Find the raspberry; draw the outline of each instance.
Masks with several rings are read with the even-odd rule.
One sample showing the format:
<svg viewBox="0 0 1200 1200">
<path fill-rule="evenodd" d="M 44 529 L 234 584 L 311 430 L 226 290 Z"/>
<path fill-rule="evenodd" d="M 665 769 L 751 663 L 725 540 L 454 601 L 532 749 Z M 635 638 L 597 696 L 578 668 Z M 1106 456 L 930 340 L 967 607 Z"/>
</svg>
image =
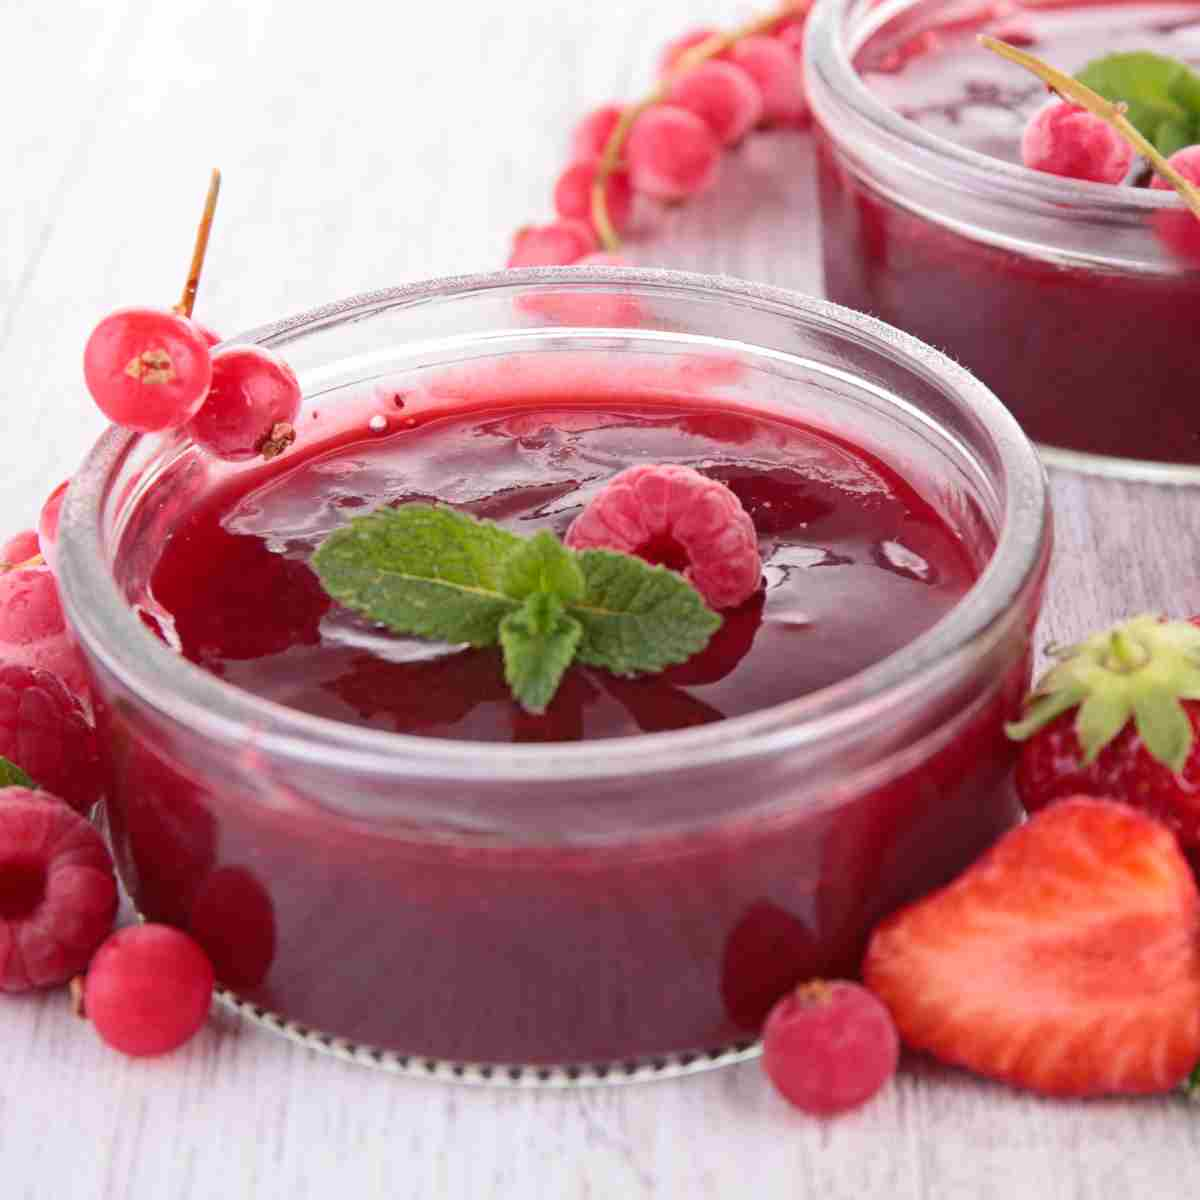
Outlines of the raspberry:
<svg viewBox="0 0 1200 1200">
<path fill-rule="evenodd" d="M 1173 252 L 1186 261 L 1200 264 L 1200 218 L 1189 211 L 1156 213 L 1153 219 L 1153 226 L 1158 237 Z M 1193 145 L 1178 151 L 1168 159 L 1169 163 L 1192 184 L 1200 185 L 1200 145 Z M 1160 190 L 1170 189 L 1171 185 L 1157 175 L 1152 180 L 1151 187 Z"/>
<path fill-rule="evenodd" d="M 565 170 L 557 182 L 554 191 L 555 208 L 561 218 L 581 221 L 590 225 L 592 209 L 592 188 L 596 173 L 597 164 L 595 160 L 575 162 Z M 608 215 L 614 229 L 620 234 L 628 227 L 632 209 L 633 192 L 628 173 L 618 169 L 609 175 L 605 190 Z"/>
<path fill-rule="evenodd" d="M 46 671 L 58 678 L 74 696 L 85 701 L 89 694 L 89 678 L 86 666 L 67 629 L 54 577 L 46 566 L 37 566 L 10 571 L 0 576 L 0 661 L 10 665 L 17 665 Z"/>
<path fill-rule="evenodd" d="M 813 981 L 802 985 L 775 1005 L 766 1021 L 763 1039 L 763 1067 L 777 1090 L 793 1105 L 813 1115 L 832 1115 L 855 1107 L 872 1097 L 895 1072 L 899 1051 L 899 1038 L 888 1010 L 871 992 L 856 983 Z"/>
<path fill-rule="evenodd" d="M 7 665 L 0 668 L 0 754 L 26 772 L 41 787 L 58 796 L 80 813 L 86 813 L 105 791 L 95 735 L 79 703 L 53 674 L 23 666 Z"/>
<path fill-rule="evenodd" d="M 11 537 L 0 549 L 0 568 L 11 569 L 29 561 L 40 553 L 40 546 L 37 532 L 33 530 L 25 530 Z"/>
<path fill-rule="evenodd" d="M 576 126 L 572 136 L 572 154 L 576 160 L 588 160 L 601 156 L 624 110 L 622 105 L 609 104 L 592 111 Z"/>
<path fill-rule="evenodd" d="M 152 1056 L 167 1053 L 190 1039 L 207 1020 L 214 986 L 213 968 L 203 951 L 189 935 L 167 925 L 149 924 L 116 931 L 105 941 L 93 958 L 84 983 L 84 1010 L 104 1042 L 130 1056 Z"/>
<path fill-rule="evenodd" d="M 55 488 L 44 503 L 39 517 L 37 538 L 39 550 L 47 564 L 54 570 L 54 556 L 58 533 L 59 518 L 62 504 L 70 482 L 69 478 Z"/>
<path fill-rule="evenodd" d="M 1127 173 L 1133 160 L 1133 148 L 1101 119 L 1078 106 L 1056 101 L 1038 111 L 1029 121 L 1022 135 L 1021 150 L 1024 164 L 1032 169 L 1061 176 L 1096 182 L 1120 183 Z"/>
<path fill-rule="evenodd" d="M 516 233 L 507 266 L 511 268 L 562 265 L 569 265 L 598 249 L 598 242 L 590 224 L 573 219 L 559 221 L 543 226 L 526 226 Z"/>
<path fill-rule="evenodd" d="M 666 98 L 668 103 L 690 111 L 703 120 L 722 145 L 730 145 L 739 141 L 762 120 L 764 108 L 763 93 L 747 72 L 730 62 L 709 60 L 675 78 L 669 85 Z"/>
<path fill-rule="evenodd" d="M 791 49 L 781 41 L 771 37 L 759 35 L 746 38 L 736 43 L 722 56 L 746 71 L 760 88 L 763 98 L 763 123 L 768 124 L 788 124 L 801 120 L 807 112 L 807 104 L 801 84 L 800 66 Z"/>
<path fill-rule="evenodd" d="M 692 112 L 672 105 L 654 105 L 642 113 L 632 125 L 625 151 L 634 189 L 664 200 L 681 200 L 704 190 L 716 180 L 721 148 L 708 126 Z"/>
<path fill-rule="evenodd" d="M 700 27 L 691 30 L 668 43 L 661 53 L 658 64 L 658 72 L 660 76 L 665 76 L 675 69 L 679 57 L 688 50 L 717 35 L 720 31 L 714 28 Z"/>
<path fill-rule="evenodd" d="M 94 950 L 110 931 L 119 901 L 111 859 L 98 831 L 69 807 L 46 792 L 12 787 L 0 790 L 0 991 L 21 992 L 63 984 L 85 967 Z"/>
<path fill-rule="evenodd" d="M 577 517 L 568 531 L 566 542 L 573 549 L 606 548 L 629 553 L 680 571 L 713 608 L 731 608 L 743 602 L 760 586 L 761 562 L 754 525 L 733 493 L 723 485 L 684 465 L 637 465 L 614 476 Z"/>
</svg>

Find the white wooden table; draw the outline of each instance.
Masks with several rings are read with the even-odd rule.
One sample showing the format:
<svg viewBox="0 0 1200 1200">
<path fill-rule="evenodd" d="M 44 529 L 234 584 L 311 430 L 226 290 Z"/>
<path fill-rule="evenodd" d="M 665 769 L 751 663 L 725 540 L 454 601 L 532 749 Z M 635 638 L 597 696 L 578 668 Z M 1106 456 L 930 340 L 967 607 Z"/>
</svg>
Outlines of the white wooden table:
<svg viewBox="0 0 1200 1200">
<path fill-rule="evenodd" d="M 738 22 L 752 11 L 743 0 L 610 0 L 601 6 L 551 0 L 307 4 L 272 0 L 6 0 L 0 6 L 0 127 L 6 168 L 0 194 L 0 480 L 5 530 L 27 526 L 51 486 L 70 473 L 103 424 L 83 393 L 79 356 L 92 323 L 118 303 L 172 303 L 180 286 L 208 168 L 220 164 L 227 178 L 197 315 L 229 333 L 358 290 L 502 264 L 513 228 L 550 213 L 549 192 L 573 121 L 591 105 L 644 87 L 659 44 L 690 24 Z M 58 1200 L 316 1197 L 639 1197 L 1006 1198 L 1186 1197 L 1200 1188 L 1200 1109 L 1173 1101 L 1050 1103 L 916 1063 L 865 1110 L 827 1125 L 802 1118 L 773 1096 L 754 1063 L 680 1081 L 567 1094 L 489 1091 L 395 1078 L 322 1058 L 223 1014 L 179 1054 L 139 1063 L 105 1050 L 60 994 L 0 1000 L 0 1198 Z M 1125 612 L 1200 612 L 1200 494 L 1055 477 L 1059 543 L 1042 638 L 1066 639 Z M 810 154 L 803 136 L 762 135 L 729 159 L 721 187 L 698 203 L 647 218 L 632 256 L 642 263 L 724 271 L 800 288 L 816 289 Z"/>
</svg>

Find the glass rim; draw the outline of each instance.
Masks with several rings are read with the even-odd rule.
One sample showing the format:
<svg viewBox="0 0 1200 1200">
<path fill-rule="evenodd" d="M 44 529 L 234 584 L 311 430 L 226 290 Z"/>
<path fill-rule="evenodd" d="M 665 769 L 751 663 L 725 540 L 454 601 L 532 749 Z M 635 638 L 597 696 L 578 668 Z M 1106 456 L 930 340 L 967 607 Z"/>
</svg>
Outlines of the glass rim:
<svg viewBox="0 0 1200 1200">
<path fill-rule="evenodd" d="M 943 354 L 885 323 L 822 299 L 729 277 L 656 269 L 599 267 L 507 269 L 439 278 L 360 294 L 252 329 L 229 341 L 261 343 L 376 310 L 452 301 L 478 293 L 627 287 L 752 306 L 893 357 L 919 371 L 980 419 L 999 465 L 1005 501 L 995 551 L 966 595 L 925 633 L 866 669 L 804 697 L 694 729 L 567 743 L 526 746 L 430 738 L 362 727 L 301 712 L 237 688 L 189 662 L 146 630 L 118 589 L 104 552 L 101 516 L 107 482 L 139 435 L 112 427 L 101 436 L 74 476 L 61 512 L 56 564 L 68 618 L 89 654 L 140 700 L 201 736 L 301 764 L 328 766 L 334 755 L 340 767 L 370 775 L 509 782 L 601 780 L 704 766 L 821 744 L 875 715 L 878 704 L 936 687 L 1022 615 L 1018 602 L 1037 577 L 1049 538 L 1048 484 L 1038 454 L 1006 408 L 979 380 Z M 585 327 L 546 326 L 548 332 Z"/>
<path fill-rule="evenodd" d="M 806 78 L 819 80 L 831 94 L 881 135 L 890 148 L 903 156 L 917 150 L 960 168 L 972 186 L 1010 201 L 1016 198 L 1061 211 L 1063 219 L 1077 219 L 1080 212 L 1102 220 L 1128 214 L 1143 220 L 1148 212 L 1185 208 L 1182 198 L 1172 189 L 1128 188 L 1055 176 L 973 150 L 932 133 L 884 104 L 872 92 L 853 65 L 851 46 L 846 36 L 846 25 L 852 10 L 863 5 L 863 0 L 826 0 L 813 6 L 808 22 L 805 45 Z M 895 15 L 918 4 L 923 0 L 889 0 L 870 9 L 865 35 L 873 34 Z M 833 140 L 840 140 L 837 123 L 823 121 Z"/>
</svg>

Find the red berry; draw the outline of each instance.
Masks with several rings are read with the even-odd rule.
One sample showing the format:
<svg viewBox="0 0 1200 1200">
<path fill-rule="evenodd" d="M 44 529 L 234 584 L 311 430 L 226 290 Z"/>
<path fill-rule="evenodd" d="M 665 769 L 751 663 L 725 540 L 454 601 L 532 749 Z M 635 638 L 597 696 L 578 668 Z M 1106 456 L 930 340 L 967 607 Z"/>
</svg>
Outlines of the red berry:
<svg viewBox="0 0 1200 1200">
<path fill-rule="evenodd" d="M 873 933 L 863 967 L 864 981 L 889 1008 L 905 1044 L 984 1075 L 1049 1095 L 1080 1096 L 1168 1091 L 1184 1078 L 1200 1058 L 1200 895 L 1175 838 L 1160 823 L 1120 802 L 1077 797 L 1052 806 L 1010 832 L 954 882 L 885 920 Z"/>
<path fill-rule="evenodd" d="M 886 1007 L 868 990 L 853 982 L 816 980 L 801 985 L 774 1005 L 763 1032 L 763 1067 L 777 1090 L 793 1105 L 810 1114 L 827 1116 L 855 1108 L 871 1098 L 894 1075 L 899 1055 L 899 1037 Z"/>
<path fill-rule="evenodd" d="M 703 191 L 715 181 L 720 157 L 720 146 L 708 126 L 692 112 L 670 105 L 654 105 L 642 113 L 633 124 L 626 146 L 626 157 L 633 186 L 637 190 L 664 200 L 680 200 Z"/>
<path fill-rule="evenodd" d="M 679 57 L 688 50 L 717 35 L 720 31 L 714 28 L 700 27 L 691 30 L 668 43 L 661 53 L 658 64 L 658 72 L 661 77 L 675 69 Z"/>
<path fill-rule="evenodd" d="M 762 92 L 747 72 L 730 62 L 708 60 L 674 78 L 669 85 L 666 98 L 668 103 L 692 112 L 703 120 L 722 145 L 729 145 L 737 142 L 759 123 L 763 115 L 764 105 Z"/>
<path fill-rule="evenodd" d="M 45 565 L 14 570 L 0 575 L 0 662 L 43 670 L 57 677 L 73 695 L 84 701 L 89 695 L 89 673 L 66 625 L 55 580 L 50 570 Z"/>
<path fill-rule="evenodd" d="M 761 584 L 761 562 L 754 525 L 733 493 L 724 485 L 680 464 L 634 466 L 615 475 L 592 499 L 570 526 L 565 542 L 574 549 L 607 548 L 632 554 L 681 572 L 713 608 L 732 608 L 747 599 Z"/>
<path fill-rule="evenodd" d="M 40 554 L 40 545 L 37 532 L 33 530 L 25 530 L 11 537 L 0 549 L 0 567 L 11 568 L 20 566 Z"/>
<path fill-rule="evenodd" d="M 792 55 L 799 87 L 804 100 L 804 109 L 786 123 L 798 127 L 807 127 L 811 122 L 811 113 L 808 106 L 804 83 L 803 61 L 806 32 L 806 22 L 801 19 L 785 22 L 775 33 L 776 40 L 786 47 Z"/>
<path fill-rule="evenodd" d="M 1174 253 L 1189 263 L 1200 264 L 1200 219 L 1192 211 L 1158 212 L 1153 219 L 1153 226 L 1158 237 Z M 1176 152 L 1168 161 L 1190 183 L 1200 186 L 1200 145 L 1192 145 Z M 1151 187 L 1160 190 L 1170 189 L 1172 185 L 1157 175 L 1152 179 Z"/>
<path fill-rule="evenodd" d="M 84 969 L 92 954 L 111 929 L 119 899 L 111 859 L 100 835 L 87 821 L 47 792 L 12 787 L 0 790 L 0 991 L 19 992 L 62 984 Z"/>
<path fill-rule="evenodd" d="M 592 111 L 577 125 L 572 136 L 572 154 L 575 159 L 587 160 L 599 157 L 603 152 L 624 110 L 622 105 L 609 104 Z"/>
<path fill-rule="evenodd" d="M 94 329 L 85 348 L 84 369 L 87 386 L 100 409 L 116 424 L 143 432 L 153 432 L 182 425 L 197 411 L 208 391 L 212 371 L 208 345 L 197 327 L 187 318 L 168 310 L 126 307 L 109 315 Z"/>
<path fill-rule="evenodd" d="M 188 435 L 208 453 L 225 460 L 236 461 L 249 459 L 261 455 L 269 459 L 281 452 L 296 438 L 293 426 L 300 408 L 301 390 L 295 374 L 285 362 L 259 346 L 231 346 L 212 355 L 212 382 L 207 398 L 188 425 Z"/>
<path fill-rule="evenodd" d="M 119 930 L 106 940 L 92 959 L 84 986 L 84 1010 L 104 1042 L 129 1056 L 152 1056 L 167 1053 L 189 1040 L 206 1023 L 214 987 L 214 971 L 205 953 L 190 936 L 170 926 L 149 924 Z"/>
<path fill-rule="evenodd" d="M 590 224 L 580 220 L 558 220 L 548 225 L 523 227 L 515 236 L 507 266 L 511 268 L 562 265 L 570 265 L 598 248 L 598 242 Z"/>
<path fill-rule="evenodd" d="M 592 190 L 598 164 L 594 161 L 578 161 L 568 167 L 559 178 L 554 189 L 554 202 L 557 213 L 561 218 L 578 220 L 590 224 L 592 220 Z M 623 170 L 616 170 L 609 175 L 605 191 L 609 219 L 617 232 L 623 232 L 628 226 L 632 209 L 633 192 L 628 173 Z"/>
<path fill-rule="evenodd" d="M 26 772 L 39 786 L 60 797 L 79 812 L 86 813 L 103 794 L 104 786 L 95 734 L 80 704 L 54 675 L 22 666 L 7 665 L 0 667 L 0 754 Z"/>
<path fill-rule="evenodd" d="M 1153 617 L 1138 617 L 1057 653 L 1059 663 L 1046 674 L 1030 697 L 1024 719 L 1009 728 L 1009 735 L 1024 742 L 1016 773 L 1017 791 L 1027 811 L 1035 812 L 1063 798 L 1082 793 L 1120 799 L 1155 816 L 1175 832 L 1185 850 L 1200 851 L 1200 701 L 1189 698 L 1200 694 L 1200 630 L 1194 622 L 1163 622 Z"/>
<path fill-rule="evenodd" d="M 57 540 L 60 511 L 70 482 L 69 478 L 55 488 L 44 503 L 39 516 L 37 539 L 39 551 L 49 566 L 54 569 L 54 556 Z"/>
<path fill-rule="evenodd" d="M 205 342 L 210 348 L 217 345 L 223 340 L 221 336 L 210 327 L 192 318 L 192 323 L 198 331 Z"/>
<path fill-rule="evenodd" d="M 1035 170 L 1075 179 L 1117 184 L 1126 176 L 1133 160 L 1133 148 L 1100 118 L 1080 107 L 1056 100 L 1038 111 L 1029 121 L 1022 135 L 1021 150 L 1024 164 Z"/>
<path fill-rule="evenodd" d="M 772 37 L 758 35 L 746 38 L 734 44 L 723 56 L 743 69 L 754 79 L 763 96 L 763 122 L 767 124 L 784 124 L 793 123 L 803 118 L 807 110 L 807 102 L 802 88 L 800 64 L 786 44 Z"/>
</svg>

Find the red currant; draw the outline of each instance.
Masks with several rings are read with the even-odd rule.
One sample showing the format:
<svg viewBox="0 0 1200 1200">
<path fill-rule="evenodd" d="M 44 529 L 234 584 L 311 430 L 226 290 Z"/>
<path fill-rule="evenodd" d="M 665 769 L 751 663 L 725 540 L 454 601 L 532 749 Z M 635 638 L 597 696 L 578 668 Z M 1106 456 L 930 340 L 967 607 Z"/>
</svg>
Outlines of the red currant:
<svg viewBox="0 0 1200 1200">
<path fill-rule="evenodd" d="M 598 157 L 602 154 L 624 110 L 622 106 L 615 104 L 607 104 L 589 113 L 576 127 L 572 136 L 572 150 L 575 159 L 586 160 Z"/>
<path fill-rule="evenodd" d="M 1200 219 L 1190 211 L 1158 212 L 1153 219 L 1155 232 L 1163 243 L 1174 253 L 1186 261 L 1200 265 Z M 1180 150 L 1169 158 L 1170 164 L 1191 183 L 1200 187 L 1200 145 L 1193 145 Z M 1151 183 L 1151 188 L 1165 190 L 1172 186 L 1156 174 Z"/>
<path fill-rule="evenodd" d="M 283 451 L 295 439 L 294 424 L 301 404 L 301 390 L 295 374 L 287 364 L 263 348 L 254 346 L 231 346 L 212 355 L 212 381 L 208 395 L 186 429 L 195 442 L 214 456 L 231 461 L 246 460 L 261 454 L 268 459 Z"/>
<path fill-rule="evenodd" d="M 149 924 L 119 930 L 110 936 L 94 955 L 84 983 L 84 1009 L 103 1041 L 130 1056 L 151 1056 L 167 1053 L 189 1040 L 202 1027 L 209 1013 L 214 986 L 214 970 L 203 950 L 189 935 L 167 925 Z"/>
<path fill-rule="evenodd" d="M 565 219 L 543 226 L 530 226 L 522 228 L 516 233 L 507 266 L 511 268 L 559 265 L 570 265 L 598 249 L 598 241 L 589 223 L 575 219 Z"/>
<path fill-rule="evenodd" d="M 0 569 L 12 569 L 28 562 L 40 553 L 40 546 L 37 532 L 33 530 L 25 530 L 9 538 L 0 549 Z"/>
<path fill-rule="evenodd" d="M 577 162 L 569 166 L 559 178 L 554 191 L 554 201 L 559 217 L 591 223 L 592 207 L 592 190 L 597 168 L 596 160 Z M 609 220 L 617 232 L 623 232 L 628 226 L 632 210 L 633 192 L 627 171 L 615 170 L 608 177 L 605 192 Z"/>
<path fill-rule="evenodd" d="M 658 71 L 660 76 L 665 76 L 674 70 L 681 55 L 717 35 L 720 31 L 712 28 L 700 27 L 691 30 L 674 39 L 665 46 L 659 58 Z"/>
<path fill-rule="evenodd" d="M 1100 118 L 1080 107 L 1063 102 L 1054 102 L 1042 108 L 1031 118 L 1022 135 L 1021 150 L 1024 164 L 1035 170 L 1093 182 L 1120 183 L 1128 172 L 1133 160 L 1133 148 Z"/>
<path fill-rule="evenodd" d="M 69 478 L 55 488 L 44 503 L 39 517 L 38 528 L 38 542 L 40 553 L 53 570 L 60 512 L 70 481 Z"/>
<path fill-rule="evenodd" d="M 654 105 L 642 113 L 633 124 L 626 148 L 631 180 L 636 190 L 666 200 L 680 200 L 703 191 L 716 180 L 721 148 L 708 126 L 692 112 L 672 105 Z"/>
<path fill-rule="evenodd" d="M 763 116 L 764 106 L 763 94 L 751 76 L 741 68 L 729 62 L 708 60 L 673 79 L 669 86 L 666 99 L 669 103 L 692 112 L 705 122 L 722 145 L 730 145 L 737 142 L 759 123 Z"/>
<path fill-rule="evenodd" d="M 210 348 L 217 345 L 224 339 L 210 327 L 198 321 L 193 318 L 193 323 L 207 344 Z"/>
<path fill-rule="evenodd" d="M 745 70 L 759 86 L 763 96 L 763 122 L 767 124 L 792 123 L 802 118 L 807 110 L 807 103 L 801 86 L 799 65 L 791 50 L 781 41 L 768 36 L 758 35 L 746 38 L 736 43 L 722 56 Z"/>
<path fill-rule="evenodd" d="M 763 1067 L 777 1090 L 794 1106 L 814 1115 L 831 1115 L 860 1105 L 873 1096 L 894 1073 L 899 1057 L 899 1037 L 889 1012 L 877 997 L 859 984 L 842 981 L 817 981 L 805 983 L 777 1002 L 768 1017 L 763 1034 Z"/>
<path fill-rule="evenodd" d="M 86 383 L 99 408 L 116 424 L 145 433 L 182 425 L 197 411 L 207 394 L 212 375 L 211 359 L 205 339 L 192 321 L 172 311 L 152 308 L 125 308 L 108 315 L 93 331 L 85 347 L 84 368 Z"/>
</svg>

